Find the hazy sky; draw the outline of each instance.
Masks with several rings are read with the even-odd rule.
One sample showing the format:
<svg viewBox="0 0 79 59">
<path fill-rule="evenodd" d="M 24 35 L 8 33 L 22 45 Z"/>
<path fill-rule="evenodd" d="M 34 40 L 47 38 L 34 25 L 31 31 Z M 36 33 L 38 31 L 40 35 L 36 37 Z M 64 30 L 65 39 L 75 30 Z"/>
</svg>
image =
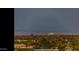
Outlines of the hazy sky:
<svg viewBox="0 0 79 59">
<path fill-rule="evenodd" d="M 17 33 L 21 32 L 19 33 L 30 32 L 79 32 L 79 9 L 56 9 L 52 8 L 48 9 L 44 9 L 38 8 L 40 9 L 33 9 L 26 8 L 22 9 L 15 9 L 15 32 Z"/>
</svg>

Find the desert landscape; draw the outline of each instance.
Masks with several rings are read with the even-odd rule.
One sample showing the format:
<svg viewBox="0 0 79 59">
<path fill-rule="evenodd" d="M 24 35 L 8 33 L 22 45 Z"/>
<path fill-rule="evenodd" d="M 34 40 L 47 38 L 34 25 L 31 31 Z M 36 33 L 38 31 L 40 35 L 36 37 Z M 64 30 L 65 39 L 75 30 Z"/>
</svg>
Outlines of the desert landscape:
<svg viewBox="0 0 79 59">
<path fill-rule="evenodd" d="M 16 35 L 14 41 L 14 45 L 15 51 L 79 51 L 79 35 L 68 35 L 60 34 L 62 35 L 57 34 L 59 35 L 56 34 L 56 35 L 52 33 L 47 34 L 49 35 L 45 34 L 47 35 L 41 35 L 43 34 L 39 35 L 35 34 L 37 35 L 30 34 L 32 35 Z"/>
</svg>

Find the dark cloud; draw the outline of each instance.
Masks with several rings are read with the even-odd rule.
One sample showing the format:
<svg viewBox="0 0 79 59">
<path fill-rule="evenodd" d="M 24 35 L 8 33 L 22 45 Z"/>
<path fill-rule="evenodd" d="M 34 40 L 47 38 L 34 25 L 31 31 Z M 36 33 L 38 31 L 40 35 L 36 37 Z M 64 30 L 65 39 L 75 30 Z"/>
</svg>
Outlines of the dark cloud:
<svg viewBox="0 0 79 59">
<path fill-rule="evenodd" d="M 22 32 L 79 32 L 79 9 L 56 9 L 52 8 L 48 9 L 33 9 L 25 8 L 27 9 L 23 8 L 25 9 L 15 9 L 15 31 L 16 33 L 20 32 L 24 33 Z"/>
</svg>

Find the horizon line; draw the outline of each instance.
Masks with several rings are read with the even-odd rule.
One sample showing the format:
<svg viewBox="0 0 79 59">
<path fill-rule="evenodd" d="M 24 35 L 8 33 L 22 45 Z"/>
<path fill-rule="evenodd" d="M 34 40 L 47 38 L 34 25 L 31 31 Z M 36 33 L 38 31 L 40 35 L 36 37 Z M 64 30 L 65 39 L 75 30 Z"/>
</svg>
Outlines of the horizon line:
<svg viewBox="0 0 79 59">
<path fill-rule="evenodd" d="M 24 33 L 14 33 L 14 35 L 49 35 L 47 34 L 52 35 L 79 35 L 78 31 L 77 33 L 65 32 L 27 32 L 29 33 L 26 32 Z"/>
</svg>

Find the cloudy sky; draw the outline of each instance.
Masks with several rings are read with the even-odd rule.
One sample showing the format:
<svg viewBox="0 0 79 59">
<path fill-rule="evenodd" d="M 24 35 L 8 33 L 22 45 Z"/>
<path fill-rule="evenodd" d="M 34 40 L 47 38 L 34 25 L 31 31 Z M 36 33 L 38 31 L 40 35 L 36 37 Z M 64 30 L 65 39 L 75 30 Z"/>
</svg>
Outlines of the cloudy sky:
<svg viewBox="0 0 79 59">
<path fill-rule="evenodd" d="M 33 32 L 79 32 L 79 9 L 74 9 L 76 8 L 72 9 L 56 9 L 52 8 L 44 9 L 39 8 L 37 9 L 26 8 L 22 9 L 23 8 L 19 9 L 15 9 L 15 32 L 18 33 Z"/>
</svg>

